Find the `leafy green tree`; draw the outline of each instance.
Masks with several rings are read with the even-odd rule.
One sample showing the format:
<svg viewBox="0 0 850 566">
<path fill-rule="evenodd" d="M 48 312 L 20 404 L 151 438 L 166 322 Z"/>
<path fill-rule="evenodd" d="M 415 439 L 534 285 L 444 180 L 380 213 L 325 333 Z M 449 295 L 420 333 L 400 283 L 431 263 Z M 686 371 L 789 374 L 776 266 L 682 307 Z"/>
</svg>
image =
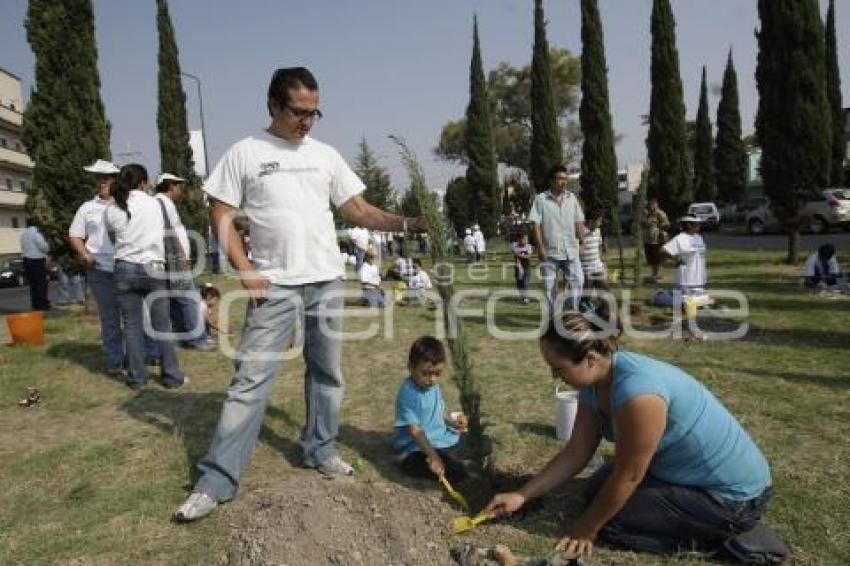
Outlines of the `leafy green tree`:
<svg viewBox="0 0 850 566">
<path fill-rule="evenodd" d="M 694 199 L 699 202 L 713 201 L 716 193 L 714 177 L 713 154 L 713 141 L 712 126 L 709 115 L 706 73 L 706 69 L 703 65 L 699 105 L 695 124 L 694 151 Z"/>
<path fill-rule="evenodd" d="M 106 119 L 100 92 L 93 8 L 90 0 L 30 0 L 25 23 L 28 40 L 35 56 L 35 86 L 24 114 L 22 140 L 34 162 L 33 181 L 28 190 L 26 206 L 27 213 L 36 218 L 51 246 L 51 256 L 72 273 L 83 269 L 66 242 L 67 232 L 77 208 L 95 194 L 92 179 L 82 168 L 95 160 L 110 158 L 109 142 L 110 126 Z"/>
<path fill-rule="evenodd" d="M 652 46 L 651 51 L 651 92 L 647 149 L 650 170 L 648 185 L 648 197 L 655 197 L 667 213 L 676 216 L 684 212 L 692 199 L 691 170 L 688 156 L 685 108 L 675 33 L 675 22 L 669 0 L 653 0 L 651 23 Z"/>
<path fill-rule="evenodd" d="M 488 92 L 483 69 L 477 21 L 476 16 L 473 26 L 473 47 L 470 68 L 470 98 L 466 113 L 467 128 L 465 142 L 468 164 L 466 172 L 466 188 L 469 199 L 468 212 L 478 221 L 485 236 L 490 237 L 496 235 L 500 209 L 500 190 L 494 144 Z"/>
<path fill-rule="evenodd" d="M 487 88 L 491 101 L 491 115 L 493 119 L 493 134 L 497 161 L 506 167 L 519 169 L 527 174 L 529 170 L 532 126 L 531 120 L 532 104 L 529 95 L 531 87 L 531 66 L 515 67 L 506 62 L 502 62 L 488 74 Z M 553 80 L 555 103 L 560 131 L 561 141 L 567 152 L 566 158 L 568 163 L 580 153 L 581 131 L 575 119 L 575 113 L 578 107 L 578 87 L 581 75 L 579 59 L 566 50 L 552 47 L 549 58 Z M 466 118 L 446 123 L 442 128 L 439 142 L 434 151 L 437 156 L 446 160 L 466 164 L 467 159 L 465 143 L 466 129 Z"/>
<path fill-rule="evenodd" d="M 717 113 L 717 133 L 714 154 L 714 166 L 719 199 L 723 204 L 734 204 L 742 202 L 745 195 L 748 161 L 745 144 L 742 138 L 742 131 L 736 73 L 731 48 L 728 55 Z"/>
<path fill-rule="evenodd" d="M 178 210 L 185 225 L 205 238 L 207 233 L 208 221 L 208 213 L 201 187 L 201 181 L 195 172 L 187 122 L 186 105 L 186 96 L 182 86 L 179 55 L 174 32 L 166 0 L 157 0 L 157 24 L 159 35 L 158 73 L 159 99 L 157 118 L 161 164 L 161 171 L 174 174 L 187 180 L 183 199 L 177 203 Z M 200 249 L 199 254 L 205 253 Z"/>
<path fill-rule="evenodd" d="M 841 84 L 837 41 L 835 25 L 835 0 L 830 0 L 826 20 L 826 35 L 825 39 L 826 59 L 826 92 L 830 108 L 830 118 L 832 133 L 832 142 L 829 178 L 829 183 L 834 186 L 844 185 L 844 164 L 846 148 L 845 135 L 845 119 L 842 104 Z"/>
<path fill-rule="evenodd" d="M 759 50 L 756 73 L 759 101 L 756 123 L 758 138 L 762 143 L 761 175 L 775 215 L 789 233 L 787 262 L 796 264 L 798 257 L 799 231 L 805 219 L 802 212 L 806 202 L 815 196 L 828 180 L 832 131 L 828 101 L 825 88 L 826 66 L 824 31 L 817 0 L 758 0 L 758 10 L 761 26 L 757 33 Z"/>
</svg>

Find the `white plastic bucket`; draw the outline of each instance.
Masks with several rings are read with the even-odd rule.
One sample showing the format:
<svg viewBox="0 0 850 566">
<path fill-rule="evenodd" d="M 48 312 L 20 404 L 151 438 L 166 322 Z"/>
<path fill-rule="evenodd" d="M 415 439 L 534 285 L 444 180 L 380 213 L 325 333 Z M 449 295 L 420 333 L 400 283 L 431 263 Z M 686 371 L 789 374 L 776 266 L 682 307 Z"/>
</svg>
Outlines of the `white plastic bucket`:
<svg viewBox="0 0 850 566">
<path fill-rule="evenodd" d="M 556 436 L 558 439 L 567 442 L 570 438 L 572 433 L 577 412 L 578 402 L 578 392 L 574 390 L 561 390 L 556 385 L 555 398 L 555 422 Z"/>
</svg>

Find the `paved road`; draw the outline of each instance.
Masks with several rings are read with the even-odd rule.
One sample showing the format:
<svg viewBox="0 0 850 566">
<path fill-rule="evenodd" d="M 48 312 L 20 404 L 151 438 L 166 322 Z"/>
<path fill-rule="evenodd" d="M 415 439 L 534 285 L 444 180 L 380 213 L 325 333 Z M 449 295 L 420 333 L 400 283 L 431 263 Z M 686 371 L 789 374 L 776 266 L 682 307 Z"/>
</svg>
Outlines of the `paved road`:
<svg viewBox="0 0 850 566">
<path fill-rule="evenodd" d="M 29 311 L 30 310 L 29 287 L 24 285 L 23 287 L 7 288 L 0 289 L 0 315 Z M 48 290 L 48 294 L 49 300 L 55 304 L 58 294 L 58 284 L 55 282 L 50 282 Z"/>
</svg>

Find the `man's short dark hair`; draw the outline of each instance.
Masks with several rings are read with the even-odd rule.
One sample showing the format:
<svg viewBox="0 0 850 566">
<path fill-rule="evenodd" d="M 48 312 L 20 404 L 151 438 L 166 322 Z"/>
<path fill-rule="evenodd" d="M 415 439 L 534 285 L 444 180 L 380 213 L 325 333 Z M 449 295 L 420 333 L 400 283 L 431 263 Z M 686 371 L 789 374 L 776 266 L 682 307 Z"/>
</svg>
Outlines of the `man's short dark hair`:
<svg viewBox="0 0 850 566">
<path fill-rule="evenodd" d="M 304 87 L 311 91 L 318 91 L 318 84 L 312 73 L 306 67 L 290 67 L 277 69 L 273 74 L 268 90 L 267 101 L 267 106 L 271 116 L 271 104 L 273 101 L 282 107 L 289 103 L 289 90 Z"/>
<path fill-rule="evenodd" d="M 554 179 L 557 173 L 568 173 L 567 168 L 563 165 L 559 164 L 554 166 L 550 170 L 549 175 L 549 179 Z"/>
<path fill-rule="evenodd" d="M 415 366 L 421 363 L 425 362 L 433 364 L 446 362 L 446 352 L 443 343 L 439 340 L 432 336 L 422 336 L 413 342 L 410 349 L 408 362 L 411 366 Z"/>
</svg>

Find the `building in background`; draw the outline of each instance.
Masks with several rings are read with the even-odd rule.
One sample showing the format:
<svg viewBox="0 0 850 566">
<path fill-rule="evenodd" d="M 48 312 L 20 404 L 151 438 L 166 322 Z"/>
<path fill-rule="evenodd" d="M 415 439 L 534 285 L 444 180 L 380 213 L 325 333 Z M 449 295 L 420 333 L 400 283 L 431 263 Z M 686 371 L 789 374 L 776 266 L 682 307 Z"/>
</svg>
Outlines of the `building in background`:
<svg viewBox="0 0 850 566">
<path fill-rule="evenodd" d="M 24 206 L 26 198 L 26 191 L 32 176 L 33 163 L 27 154 L 21 140 L 21 132 L 24 106 L 20 78 L 0 67 L 0 258 L 7 256 L 20 254 L 19 237 L 25 226 L 25 215 Z"/>
</svg>

